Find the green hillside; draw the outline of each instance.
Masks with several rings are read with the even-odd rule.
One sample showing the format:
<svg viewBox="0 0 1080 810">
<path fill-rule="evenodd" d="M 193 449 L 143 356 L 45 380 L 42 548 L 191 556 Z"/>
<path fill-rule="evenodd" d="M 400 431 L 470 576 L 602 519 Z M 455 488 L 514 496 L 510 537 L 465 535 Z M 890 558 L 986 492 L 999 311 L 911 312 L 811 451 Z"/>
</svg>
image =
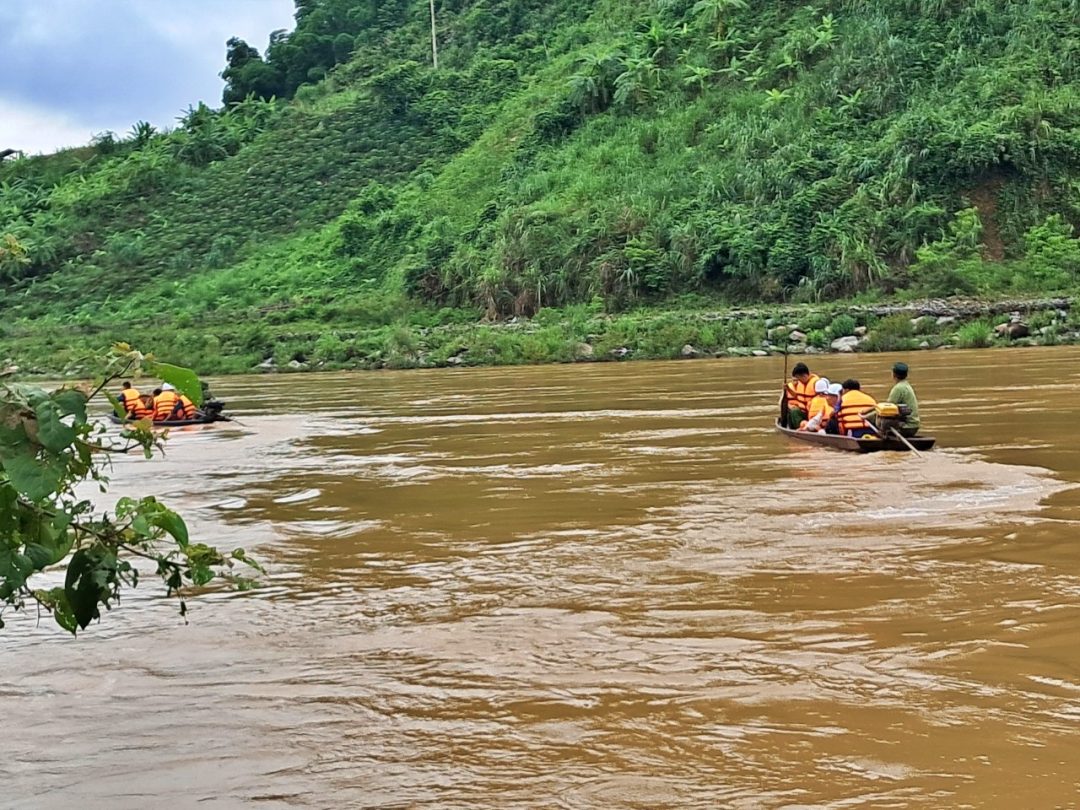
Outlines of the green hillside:
<svg viewBox="0 0 1080 810">
<path fill-rule="evenodd" d="M 435 3 L 439 65 L 433 68 L 429 7 L 423 0 L 298 0 L 296 31 L 274 37 L 264 54 L 235 39 L 227 49 L 225 107 L 189 109 L 174 131 L 160 134 L 144 124 L 73 151 L 0 162 L 0 357 L 60 371 L 92 347 L 122 339 L 206 371 L 244 371 L 266 360 L 345 366 L 440 364 L 465 354 L 469 363 L 571 359 L 584 342 L 601 346 L 631 343 L 634 324 L 654 310 L 950 295 L 1023 296 L 1073 291 L 1080 271 L 1080 91 L 1080 1 L 924 0 L 762 3 L 739 0 L 447 0 Z M 676 328 L 650 353 L 665 356 L 686 342 L 710 348 L 758 342 L 737 324 L 708 334 Z M 538 315 L 525 337 L 507 337 L 476 323 Z"/>
</svg>

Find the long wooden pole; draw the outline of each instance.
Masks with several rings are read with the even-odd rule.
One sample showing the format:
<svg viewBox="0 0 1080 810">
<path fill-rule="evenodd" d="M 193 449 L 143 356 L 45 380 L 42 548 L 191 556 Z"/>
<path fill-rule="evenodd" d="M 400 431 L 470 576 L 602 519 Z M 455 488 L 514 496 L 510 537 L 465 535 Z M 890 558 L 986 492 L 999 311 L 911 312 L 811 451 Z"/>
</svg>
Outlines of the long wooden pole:
<svg viewBox="0 0 1080 810">
<path fill-rule="evenodd" d="M 433 68 L 437 70 L 438 68 L 438 56 L 436 30 L 436 17 L 434 0 L 429 0 L 431 23 L 432 52 L 433 54 Z"/>
</svg>

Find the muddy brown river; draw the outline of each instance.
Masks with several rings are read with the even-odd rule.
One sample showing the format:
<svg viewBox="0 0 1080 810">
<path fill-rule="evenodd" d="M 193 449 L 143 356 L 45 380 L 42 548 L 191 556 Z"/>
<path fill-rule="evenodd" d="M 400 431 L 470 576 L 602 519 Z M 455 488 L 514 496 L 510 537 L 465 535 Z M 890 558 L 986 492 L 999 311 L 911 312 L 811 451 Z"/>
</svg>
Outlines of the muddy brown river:
<svg viewBox="0 0 1080 810">
<path fill-rule="evenodd" d="M 909 357 L 927 432 L 941 444 L 921 460 L 909 454 L 852 455 L 795 443 L 770 429 L 783 358 L 232 378 L 214 384 L 241 422 L 173 431 L 166 458 L 118 460 L 111 495 L 157 493 L 187 516 L 196 533 L 221 546 L 245 546 L 270 566 L 263 588 L 247 593 L 212 592 L 192 601 L 188 625 L 153 587 L 141 588 L 76 641 L 28 616 L 0 631 L 0 806 L 7 808 L 540 808 L 1075 807 L 1080 805 L 1080 502 L 1080 349 L 918 353 Z M 878 397 L 887 393 L 892 355 L 818 358 L 813 367 L 837 380 L 854 375 Z"/>
</svg>

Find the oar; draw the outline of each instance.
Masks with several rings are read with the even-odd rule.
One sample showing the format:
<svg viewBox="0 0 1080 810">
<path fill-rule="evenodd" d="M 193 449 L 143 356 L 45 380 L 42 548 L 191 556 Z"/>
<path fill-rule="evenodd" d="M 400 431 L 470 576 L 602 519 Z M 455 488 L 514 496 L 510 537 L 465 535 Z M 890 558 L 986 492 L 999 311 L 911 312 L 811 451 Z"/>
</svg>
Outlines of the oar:
<svg viewBox="0 0 1080 810">
<path fill-rule="evenodd" d="M 913 452 L 917 456 L 921 458 L 924 456 L 914 447 L 912 443 L 895 428 L 890 428 L 890 432 Z"/>
<path fill-rule="evenodd" d="M 890 432 L 904 444 L 918 457 L 923 458 L 922 453 L 916 449 L 913 445 L 894 428 L 890 428 Z M 883 440 L 887 438 L 876 425 L 871 422 L 864 416 L 860 416 L 866 425 Z"/>
</svg>

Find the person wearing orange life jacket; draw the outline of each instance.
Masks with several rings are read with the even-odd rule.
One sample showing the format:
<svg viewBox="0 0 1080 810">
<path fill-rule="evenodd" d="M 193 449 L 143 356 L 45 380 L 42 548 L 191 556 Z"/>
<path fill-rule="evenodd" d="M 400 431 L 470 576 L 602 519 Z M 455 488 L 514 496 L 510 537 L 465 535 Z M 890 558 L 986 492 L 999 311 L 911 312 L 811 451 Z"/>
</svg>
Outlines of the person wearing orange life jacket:
<svg viewBox="0 0 1080 810">
<path fill-rule="evenodd" d="M 815 386 L 819 378 L 811 373 L 806 363 L 798 362 L 792 370 L 792 380 L 786 384 L 781 403 L 786 406 L 788 426 L 793 429 L 797 429 L 803 421 L 808 420 L 810 402 L 815 394 Z"/>
<path fill-rule="evenodd" d="M 873 429 L 868 426 L 863 416 L 873 411 L 877 404 L 875 399 L 861 391 L 859 382 L 854 379 L 847 379 L 842 385 L 839 407 L 837 409 L 838 430 L 840 434 L 857 438 L 874 433 Z"/>
<path fill-rule="evenodd" d="M 134 416 L 136 405 L 140 400 L 140 393 L 131 385 L 130 381 L 124 381 L 121 386 L 121 389 L 118 395 L 118 399 L 129 417 Z"/>
<path fill-rule="evenodd" d="M 161 388 L 154 390 L 154 410 L 153 421 L 158 422 L 172 420 L 178 407 L 182 407 L 180 403 L 180 399 L 175 390 L 170 384 L 164 383 Z"/>
<path fill-rule="evenodd" d="M 815 385 L 815 397 L 811 400 L 808 410 L 809 418 L 800 425 L 799 430 L 815 432 L 824 432 L 826 426 L 834 411 L 835 397 L 830 398 L 829 391 L 832 383 L 826 378 L 820 378 Z"/>
<path fill-rule="evenodd" d="M 127 419 L 144 419 L 153 417 L 152 398 L 146 395 L 141 395 L 130 383 L 125 381 L 122 386 L 118 398 L 125 410 Z"/>
<path fill-rule="evenodd" d="M 178 398 L 179 404 L 176 410 L 177 418 L 185 420 L 192 420 L 196 418 L 197 410 L 193 402 L 185 395 L 181 393 Z"/>
</svg>

